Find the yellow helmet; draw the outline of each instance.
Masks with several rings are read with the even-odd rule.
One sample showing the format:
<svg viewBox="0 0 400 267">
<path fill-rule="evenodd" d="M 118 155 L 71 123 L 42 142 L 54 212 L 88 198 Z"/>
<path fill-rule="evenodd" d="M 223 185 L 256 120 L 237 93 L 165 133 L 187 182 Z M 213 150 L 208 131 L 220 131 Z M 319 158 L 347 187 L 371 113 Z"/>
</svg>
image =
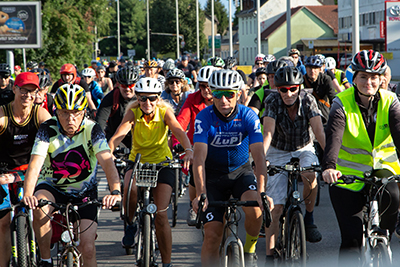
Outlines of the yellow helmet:
<svg viewBox="0 0 400 267">
<path fill-rule="evenodd" d="M 157 62 L 158 61 L 152 60 L 148 60 L 150 61 L 146 61 L 144 65 L 144 68 L 158 68 L 159 66 Z"/>
<path fill-rule="evenodd" d="M 84 110 L 87 108 L 88 104 L 86 96 L 84 89 L 80 86 L 76 84 L 65 84 L 58 88 L 58 89 L 55 95 L 54 100 L 56 108 L 56 109 L 79 110 Z"/>
</svg>

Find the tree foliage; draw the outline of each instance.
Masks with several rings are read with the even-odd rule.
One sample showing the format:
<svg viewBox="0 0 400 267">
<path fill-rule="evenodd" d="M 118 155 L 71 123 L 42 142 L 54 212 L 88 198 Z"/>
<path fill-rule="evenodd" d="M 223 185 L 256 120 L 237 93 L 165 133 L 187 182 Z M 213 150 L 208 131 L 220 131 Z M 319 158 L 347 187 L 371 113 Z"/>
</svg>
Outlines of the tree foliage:
<svg viewBox="0 0 400 267">
<path fill-rule="evenodd" d="M 229 22 L 228 13 L 225 7 L 222 3 L 221 0 L 214 0 L 214 16 L 218 19 L 217 32 L 222 36 L 225 32 L 228 26 L 229 26 Z M 206 14 L 211 17 L 211 1 L 213 0 L 208 0 L 205 9 L 205 14 Z"/>
</svg>

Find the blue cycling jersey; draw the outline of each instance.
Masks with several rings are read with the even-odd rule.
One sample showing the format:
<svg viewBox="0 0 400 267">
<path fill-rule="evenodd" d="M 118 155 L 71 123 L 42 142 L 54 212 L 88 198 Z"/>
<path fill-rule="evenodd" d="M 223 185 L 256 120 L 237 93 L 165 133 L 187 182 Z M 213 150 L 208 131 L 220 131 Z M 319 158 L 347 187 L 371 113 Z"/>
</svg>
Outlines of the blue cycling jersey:
<svg viewBox="0 0 400 267">
<path fill-rule="evenodd" d="M 249 145 L 259 142 L 263 142 L 259 118 L 254 111 L 247 107 L 242 105 L 237 105 L 237 115 L 226 120 L 219 119 L 212 105 L 202 110 L 197 116 L 195 120 L 195 130 L 193 140 L 194 143 L 199 142 L 208 144 L 208 152 L 205 164 L 207 170 L 225 173 L 230 173 L 246 163 L 249 159 Z"/>
</svg>

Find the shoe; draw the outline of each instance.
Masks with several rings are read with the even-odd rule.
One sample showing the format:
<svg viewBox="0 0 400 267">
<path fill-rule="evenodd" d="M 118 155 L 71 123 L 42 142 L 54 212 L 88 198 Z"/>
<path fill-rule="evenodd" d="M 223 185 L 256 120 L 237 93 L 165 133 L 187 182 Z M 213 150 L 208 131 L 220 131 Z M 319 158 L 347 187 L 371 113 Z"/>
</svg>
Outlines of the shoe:
<svg viewBox="0 0 400 267">
<path fill-rule="evenodd" d="M 133 247 L 135 243 L 135 237 L 136 237 L 138 232 L 138 228 L 136 223 L 127 226 L 125 230 L 125 234 L 122 240 L 122 246 L 125 247 Z"/>
<path fill-rule="evenodd" d="M 257 261 L 258 257 L 257 257 L 256 253 L 244 253 L 245 266 L 248 267 L 257 267 Z"/>
<path fill-rule="evenodd" d="M 41 267 L 53 267 L 53 263 L 51 262 L 50 264 L 49 262 L 40 260 L 38 266 Z"/>
<path fill-rule="evenodd" d="M 307 225 L 305 226 L 306 234 L 306 240 L 312 243 L 320 242 L 322 240 L 322 236 L 320 232 L 318 230 L 316 225 L 312 224 L 311 225 Z"/>
<path fill-rule="evenodd" d="M 194 211 L 193 208 L 189 208 L 187 216 L 187 222 L 188 226 L 194 226 L 196 225 L 196 221 L 197 215 Z"/>
</svg>

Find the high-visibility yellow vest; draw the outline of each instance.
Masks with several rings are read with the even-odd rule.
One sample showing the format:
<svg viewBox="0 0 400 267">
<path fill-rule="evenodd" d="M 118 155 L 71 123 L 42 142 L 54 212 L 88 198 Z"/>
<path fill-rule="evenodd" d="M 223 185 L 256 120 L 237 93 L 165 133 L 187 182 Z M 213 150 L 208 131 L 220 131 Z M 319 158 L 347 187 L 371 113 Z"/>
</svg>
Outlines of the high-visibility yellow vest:
<svg viewBox="0 0 400 267">
<path fill-rule="evenodd" d="M 387 169 L 396 174 L 400 174 L 400 166 L 396 152 L 396 149 L 391 134 L 389 126 L 389 109 L 392 103 L 395 99 L 395 94 L 386 90 L 378 90 L 381 97 L 378 103 L 375 133 L 374 140 L 374 147 L 372 145 L 359 108 L 355 100 L 355 89 L 352 87 L 336 95 L 341 100 L 346 117 L 346 124 L 336 167 L 344 175 L 354 175 L 359 177 L 363 177 L 364 172 L 374 169 Z M 363 182 L 346 185 L 337 185 L 353 191 L 360 191 L 364 186 Z"/>
<path fill-rule="evenodd" d="M 336 78 L 338 82 L 340 87 L 344 92 L 345 88 L 341 80 L 341 75 L 343 72 L 342 70 L 336 69 L 335 70 L 334 75 L 335 73 L 335 78 Z M 336 89 L 335 90 L 336 92 Z"/>
</svg>

